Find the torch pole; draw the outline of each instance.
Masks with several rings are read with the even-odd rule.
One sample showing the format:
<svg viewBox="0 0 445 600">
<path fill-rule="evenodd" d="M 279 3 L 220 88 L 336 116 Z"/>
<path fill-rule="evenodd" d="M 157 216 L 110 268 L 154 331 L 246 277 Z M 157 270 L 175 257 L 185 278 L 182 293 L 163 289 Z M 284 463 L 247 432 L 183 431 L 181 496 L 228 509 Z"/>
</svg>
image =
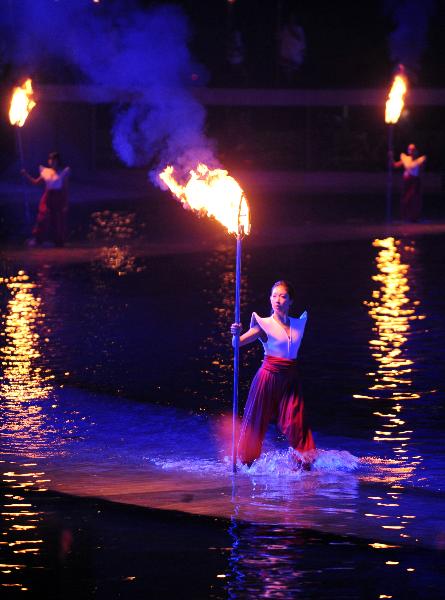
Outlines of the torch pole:
<svg viewBox="0 0 445 600">
<path fill-rule="evenodd" d="M 392 204 L 393 172 L 393 149 L 394 145 L 393 141 L 394 131 L 394 124 L 388 124 L 388 137 L 387 178 L 386 208 L 386 222 L 387 224 L 391 223 L 392 219 Z"/>
<path fill-rule="evenodd" d="M 232 472 L 236 474 L 237 466 L 237 460 L 236 435 L 238 415 L 238 394 L 239 372 L 239 345 L 240 343 L 239 334 L 234 336 L 234 371 L 233 394 L 232 432 Z M 242 246 L 243 228 L 239 224 L 236 245 L 236 264 L 235 307 L 235 323 L 240 323 L 240 298 L 241 276 L 241 262 Z"/>
<path fill-rule="evenodd" d="M 20 168 L 24 169 L 25 165 L 24 164 L 24 155 L 22 138 L 21 133 L 21 128 L 17 125 L 15 126 L 16 136 L 16 141 L 20 164 Z M 23 186 L 24 211 L 25 215 L 25 222 L 27 227 L 29 226 L 30 218 L 28 196 L 27 192 Z"/>
</svg>

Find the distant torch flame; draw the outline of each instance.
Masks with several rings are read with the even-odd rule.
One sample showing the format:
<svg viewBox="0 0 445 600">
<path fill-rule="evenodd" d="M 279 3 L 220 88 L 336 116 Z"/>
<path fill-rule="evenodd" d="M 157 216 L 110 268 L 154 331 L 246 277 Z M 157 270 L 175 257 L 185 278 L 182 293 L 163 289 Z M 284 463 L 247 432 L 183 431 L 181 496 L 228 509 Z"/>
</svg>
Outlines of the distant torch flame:
<svg viewBox="0 0 445 600">
<path fill-rule="evenodd" d="M 173 166 L 167 166 L 159 176 L 172 192 L 181 202 L 183 206 L 214 218 L 227 228 L 228 232 L 238 234 L 240 224 L 245 234 L 249 234 L 250 230 L 249 213 L 249 207 L 243 191 L 235 179 L 227 174 L 227 170 L 217 169 L 212 170 L 203 164 L 199 164 L 195 170 L 190 170 L 190 177 L 185 185 L 181 185 L 173 176 Z"/>
<path fill-rule="evenodd" d="M 407 91 L 407 81 L 405 77 L 401 75 L 396 75 L 393 82 L 386 104 L 385 117 L 385 122 L 388 124 L 396 124 L 404 106 L 404 98 Z"/>
<path fill-rule="evenodd" d="M 31 111 L 36 105 L 36 103 L 32 97 L 33 96 L 33 92 L 31 79 L 27 79 L 21 87 L 15 87 L 13 91 L 9 113 L 9 118 L 11 125 L 22 127 Z"/>
</svg>

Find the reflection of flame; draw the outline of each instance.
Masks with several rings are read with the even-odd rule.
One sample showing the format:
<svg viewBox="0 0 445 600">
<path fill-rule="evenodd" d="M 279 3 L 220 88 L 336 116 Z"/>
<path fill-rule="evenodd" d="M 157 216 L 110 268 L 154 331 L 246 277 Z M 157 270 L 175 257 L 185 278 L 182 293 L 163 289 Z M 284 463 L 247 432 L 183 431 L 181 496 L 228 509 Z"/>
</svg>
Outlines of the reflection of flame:
<svg viewBox="0 0 445 600">
<path fill-rule="evenodd" d="M 210 170 L 206 165 L 198 164 L 196 171 L 191 170 L 188 182 L 183 186 L 173 178 L 173 166 L 167 166 L 159 176 L 172 192 L 180 200 L 184 207 L 194 210 L 214 218 L 227 228 L 229 233 L 238 233 L 238 223 L 242 226 L 245 234 L 250 233 L 249 208 L 243 191 L 235 179 L 228 175 L 227 171 L 220 169 Z"/>
<path fill-rule="evenodd" d="M 129 246 L 122 246 L 120 247 L 115 245 L 111 247 L 105 247 L 101 249 L 100 258 L 101 265 L 116 272 L 118 276 L 123 276 L 129 274 L 129 273 L 140 272 L 142 267 L 136 267 L 136 256 L 131 254 Z"/>
<path fill-rule="evenodd" d="M 28 579 L 26 570 L 29 566 L 29 560 L 26 556 L 32 555 L 33 569 L 42 568 L 37 561 L 37 556 L 41 554 L 43 542 L 41 537 L 40 524 L 43 515 L 33 504 L 28 492 L 39 492 L 46 491 L 45 484 L 48 480 L 42 479 L 43 473 L 37 470 L 37 463 L 26 463 L 22 464 L 1 462 L 3 486 L 1 502 L 3 506 L 1 513 L 3 526 L 1 571 L 3 576 L 0 584 L 1 588 L 15 588 L 19 591 L 30 591 L 22 581 Z"/>
<path fill-rule="evenodd" d="M 118 211 L 105 210 L 93 212 L 91 216 L 92 220 L 90 227 L 89 238 L 94 240 L 99 239 L 109 239 L 114 240 L 115 238 L 124 239 L 134 238 L 136 234 L 136 213 L 125 211 Z M 145 225 L 138 222 L 139 228 Z"/>
<path fill-rule="evenodd" d="M 377 259 L 378 273 L 372 279 L 380 284 L 380 289 L 373 291 L 373 300 L 365 303 L 369 308 L 369 313 L 374 321 L 374 330 L 377 334 L 376 338 L 369 341 L 372 355 L 379 365 L 376 373 L 372 375 L 375 383 L 369 388 L 372 393 L 371 398 L 380 398 L 383 391 L 389 391 L 392 399 L 398 401 L 394 411 L 400 411 L 399 402 L 405 399 L 418 397 L 418 395 L 402 388 L 412 385 L 411 375 L 413 362 L 403 354 L 403 347 L 406 343 L 412 320 L 421 320 L 425 316 L 416 314 L 416 306 L 420 303 L 411 301 L 407 295 L 410 289 L 408 282 L 409 265 L 402 263 L 398 247 L 400 243 L 392 238 L 387 238 L 383 240 L 375 240 L 373 244 L 380 249 Z M 388 440 L 387 436 L 381 440 Z"/>
<path fill-rule="evenodd" d="M 116 239 L 123 240 L 134 240 L 138 233 L 137 228 L 144 228 L 144 223 L 138 223 L 136 228 L 136 213 L 125 211 L 115 211 L 105 210 L 92 213 L 92 223 L 90 226 L 89 238 L 94 240 L 101 239 L 113 241 Z M 103 267 L 113 270 L 120 276 L 135 272 L 143 271 L 143 267 L 137 265 L 137 260 L 129 244 L 125 245 L 114 244 L 101 248 L 100 257 L 100 263 Z"/>
<path fill-rule="evenodd" d="M 31 79 L 27 79 L 22 86 L 14 88 L 11 101 L 9 113 L 9 118 L 11 125 L 15 125 L 21 127 L 23 126 L 30 112 L 36 105 L 36 103 L 32 97 L 33 96 L 33 92 Z"/>
<path fill-rule="evenodd" d="M 400 484 L 412 477 L 423 458 L 417 454 L 411 456 L 408 447 L 413 432 L 403 417 L 404 401 L 419 399 L 419 394 L 411 391 L 414 363 L 405 353 L 413 321 L 425 319 L 425 315 L 415 314 L 420 301 L 413 301 L 407 296 L 410 289 L 409 275 L 410 265 L 402 262 L 400 251 L 400 241 L 391 237 L 381 240 L 375 240 L 372 244 L 380 250 L 376 259 L 378 272 L 373 278 L 381 286 L 372 293 L 373 300 L 365 302 L 374 321 L 373 330 L 377 335 L 369 341 L 370 350 L 377 364 L 376 372 L 368 373 L 373 379 L 369 395 L 354 395 L 358 398 L 379 401 L 379 409 L 372 413 L 381 420 L 374 436 L 376 442 L 391 446 L 394 454 L 393 458 L 374 458 L 366 461 L 379 469 L 379 476 L 374 477 L 377 482 L 383 480 L 390 485 L 389 491 L 379 496 L 369 496 L 371 500 L 375 501 L 377 514 L 366 512 L 365 517 L 377 519 L 383 529 L 400 531 L 400 538 L 410 538 L 406 530 L 408 524 L 416 516 L 404 514 L 401 498 L 404 487 Z M 380 403 L 385 400 L 391 402 L 392 406 L 383 408 Z M 408 245 L 403 248 L 407 252 L 414 252 L 414 247 Z M 373 481 L 372 475 L 366 480 Z"/>
<path fill-rule="evenodd" d="M 4 325 L 2 334 L 5 338 L 3 346 L 0 350 L 0 356 L 3 372 L 3 379 L 0 386 L 2 397 L 13 402 L 26 401 L 47 397 L 52 388 L 48 380 L 54 377 L 44 372 L 37 362 L 41 356 L 39 346 L 39 335 L 36 330 L 38 321 L 43 317 L 40 311 L 41 299 L 32 292 L 36 286 L 23 271 L 19 271 L 18 276 L 7 279 L 0 278 L 0 283 L 5 283 L 7 288 L 11 295 L 4 318 Z"/>
<path fill-rule="evenodd" d="M 45 516 L 39 509 L 34 500 L 34 494 L 47 491 L 49 480 L 38 463 L 29 461 L 42 456 L 54 442 L 54 422 L 48 415 L 56 408 L 50 381 L 53 377 L 46 368 L 41 336 L 45 326 L 40 295 L 41 286 L 32 282 L 24 271 L 19 271 L 17 275 L 0 279 L 0 293 L 6 292 L 7 300 L 5 310 L 1 313 L 2 338 L 0 350 L 0 361 L 3 372 L 0 387 L 2 418 L 0 424 L 0 436 L 5 442 L 1 448 L 2 487 L 0 497 L 2 525 L 0 589 L 5 593 L 12 589 L 18 592 L 34 591 L 26 583 L 34 584 L 35 579 L 30 571 L 44 568 L 42 522 Z M 59 437 L 55 442 L 58 449 L 64 440 Z M 47 294 L 47 286 L 42 288 Z"/>
<path fill-rule="evenodd" d="M 407 79 L 402 75 L 399 74 L 395 76 L 386 104 L 385 115 L 385 122 L 388 124 L 393 124 L 397 123 L 404 105 L 404 98 L 407 91 Z"/>
</svg>

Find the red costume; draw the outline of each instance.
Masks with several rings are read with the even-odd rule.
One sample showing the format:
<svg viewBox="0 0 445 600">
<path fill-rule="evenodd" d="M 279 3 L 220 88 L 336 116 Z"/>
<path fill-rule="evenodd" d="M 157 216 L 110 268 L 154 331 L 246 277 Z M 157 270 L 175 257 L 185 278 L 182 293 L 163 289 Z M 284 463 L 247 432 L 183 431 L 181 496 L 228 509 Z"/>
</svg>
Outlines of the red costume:
<svg viewBox="0 0 445 600">
<path fill-rule="evenodd" d="M 66 218 L 68 203 L 66 184 L 66 180 L 70 171 L 68 167 L 59 172 L 50 167 L 44 167 L 40 166 L 40 177 L 45 181 L 45 190 L 40 200 L 38 210 L 37 218 L 32 233 L 37 243 L 41 243 L 46 241 L 50 241 L 59 246 L 64 244 L 66 236 Z"/>
<path fill-rule="evenodd" d="M 400 201 L 400 217 L 403 222 L 416 222 L 420 219 L 422 210 L 421 182 L 420 175 L 420 169 L 426 160 L 426 156 L 418 156 L 414 144 L 408 145 L 408 154 L 401 153 L 400 160 L 395 163 L 395 166 L 404 168 L 402 193 Z"/>
<path fill-rule="evenodd" d="M 421 185 L 421 181 L 419 176 L 407 175 L 409 176 L 404 177 L 403 184 L 402 193 L 400 201 L 400 217 L 403 222 L 417 222 L 420 218 L 422 210 Z"/>
</svg>

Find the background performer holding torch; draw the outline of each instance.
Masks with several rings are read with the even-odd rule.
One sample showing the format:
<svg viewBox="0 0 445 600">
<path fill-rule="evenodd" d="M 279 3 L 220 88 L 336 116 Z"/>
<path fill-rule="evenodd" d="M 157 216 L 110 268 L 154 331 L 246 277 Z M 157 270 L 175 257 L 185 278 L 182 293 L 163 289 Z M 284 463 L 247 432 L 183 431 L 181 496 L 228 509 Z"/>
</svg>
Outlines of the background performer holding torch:
<svg viewBox="0 0 445 600">
<path fill-rule="evenodd" d="M 297 367 L 297 355 L 302 340 L 307 319 L 306 311 L 298 318 L 289 317 L 288 313 L 295 296 L 293 288 L 289 282 L 281 280 L 272 285 L 270 300 L 273 314 L 269 317 L 263 318 L 253 313 L 249 330 L 241 336 L 241 324 L 233 323 L 230 330 L 234 338 L 239 335 L 239 345 L 243 346 L 259 339 L 263 345 L 265 353 L 262 365 L 256 374 L 251 384 L 243 418 L 238 448 L 238 455 L 241 461 L 249 466 L 260 456 L 263 440 L 270 421 L 274 420 L 293 448 L 299 452 L 304 453 L 315 449 L 315 444 L 304 415 L 304 407 Z M 305 468 L 310 468 L 310 461 L 303 455 L 297 458 L 297 463 Z"/>
<path fill-rule="evenodd" d="M 70 168 L 66 167 L 62 169 L 60 163 L 60 156 L 56 151 L 49 154 L 47 167 L 39 166 L 40 174 L 37 178 L 34 178 L 27 173 L 25 169 L 22 169 L 22 175 L 32 184 L 37 185 L 43 182 L 45 185 L 45 190 L 40 200 L 38 210 L 37 218 L 32 233 L 32 237 L 28 242 L 29 247 L 38 244 L 53 244 L 57 246 L 64 246 L 66 235 L 66 218 L 68 207 L 68 196 L 67 185 L 70 172 Z"/>
<path fill-rule="evenodd" d="M 420 170 L 422 165 L 426 162 L 426 155 L 420 156 L 415 144 L 408 144 L 407 153 L 401 153 L 399 161 L 392 162 L 395 168 L 402 167 L 404 168 L 402 193 L 400 201 L 400 216 L 402 221 L 409 222 L 416 222 L 420 219 L 422 207 Z"/>
</svg>

